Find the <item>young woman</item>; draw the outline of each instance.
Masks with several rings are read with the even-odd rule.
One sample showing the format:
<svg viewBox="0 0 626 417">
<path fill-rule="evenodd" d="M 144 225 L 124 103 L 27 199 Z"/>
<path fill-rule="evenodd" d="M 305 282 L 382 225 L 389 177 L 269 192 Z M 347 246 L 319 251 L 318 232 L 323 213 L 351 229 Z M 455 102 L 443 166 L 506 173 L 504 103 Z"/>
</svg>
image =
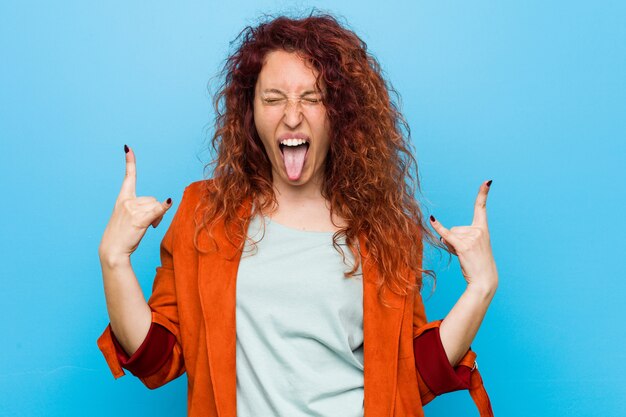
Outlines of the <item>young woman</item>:
<svg viewBox="0 0 626 417">
<path fill-rule="evenodd" d="M 490 246 L 485 205 L 491 180 L 480 185 L 472 225 L 447 229 L 431 216 L 430 223 L 441 237 L 441 244 L 429 230 L 413 192 L 418 185 L 416 163 L 410 151 L 408 127 L 392 99 L 378 64 L 359 37 L 328 15 L 312 15 L 304 19 L 277 18 L 243 30 L 237 50 L 226 60 L 223 85 L 215 100 L 217 115 L 213 146 L 217 153 L 212 178 L 190 184 L 161 243 L 161 265 L 157 270 L 152 293 L 147 304 L 130 265 L 130 257 L 151 223 L 155 228 L 172 205 L 171 198 L 162 203 L 151 197 L 135 196 L 135 153 L 126 146 L 126 176 L 99 248 L 110 324 L 97 342 L 115 377 L 123 376 L 125 367 L 150 388 L 156 388 L 187 372 L 189 382 L 188 411 L 189 416 L 423 416 L 422 406 L 442 393 L 468 388 L 483 417 L 493 414 L 470 346 L 496 290 L 498 277 Z M 424 240 L 458 255 L 468 288 L 444 320 L 427 322 L 420 294 L 423 274 L 435 275 L 421 266 Z"/>
</svg>

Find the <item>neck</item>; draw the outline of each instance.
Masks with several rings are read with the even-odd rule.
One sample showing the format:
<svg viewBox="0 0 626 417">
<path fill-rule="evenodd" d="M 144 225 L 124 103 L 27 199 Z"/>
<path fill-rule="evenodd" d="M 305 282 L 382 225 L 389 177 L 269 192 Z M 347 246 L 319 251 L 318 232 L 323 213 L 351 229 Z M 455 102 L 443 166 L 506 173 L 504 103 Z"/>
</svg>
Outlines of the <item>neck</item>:
<svg viewBox="0 0 626 417">
<path fill-rule="evenodd" d="M 296 185 L 286 183 L 275 173 L 273 181 L 274 192 L 279 205 L 306 205 L 316 203 L 323 203 L 325 200 L 321 192 L 322 180 L 314 178 L 304 184 Z"/>
<path fill-rule="evenodd" d="M 330 211 L 330 203 L 322 196 L 321 189 L 321 182 L 308 181 L 304 184 L 300 185 L 293 185 L 280 180 L 280 178 L 275 173 L 273 184 L 274 192 L 276 197 L 277 205 L 269 209 L 263 214 L 272 218 L 284 225 L 305 230 L 322 231 L 336 231 L 341 227 L 347 227 L 347 221 L 334 213 L 331 220 Z"/>
</svg>

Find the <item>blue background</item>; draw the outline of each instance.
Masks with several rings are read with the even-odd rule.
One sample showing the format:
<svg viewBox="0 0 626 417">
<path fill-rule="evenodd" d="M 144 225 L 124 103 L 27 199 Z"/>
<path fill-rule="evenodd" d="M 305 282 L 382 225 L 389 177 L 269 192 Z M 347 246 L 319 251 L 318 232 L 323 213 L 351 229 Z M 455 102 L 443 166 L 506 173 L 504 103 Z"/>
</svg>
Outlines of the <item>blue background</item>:
<svg viewBox="0 0 626 417">
<path fill-rule="evenodd" d="M 151 392 L 131 375 L 114 381 L 95 342 L 108 322 L 97 249 L 124 175 L 123 143 L 133 147 L 138 157 L 138 194 L 173 199 L 176 209 L 186 184 L 202 178 L 213 117 L 207 82 L 216 74 L 229 49 L 229 44 L 246 24 L 254 24 L 261 13 L 305 10 L 315 6 L 343 16 L 378 58 L 388 78 L 399 91 L 417 151 L 426 214 L 433 214 L 447 227 L 470 224 L 475 196 L 482 180 L 494 179 L 487 206 L 493 250 L 501 283 L 472 346 L 497 416 L 618 416 L 626 411 L 626 334 L 624 330 L 626 283 L 624 244 L 626 105 L 626 7 L 623 1 L 321 1 L 312 2 L 236 1 L 168 2 L 4 1 L 0 3 L 0 67 L 1 295 L 0 416 L 92 416 L 183 415 L 186 409 L 186 377 Z M 438 288 L 425 304 L 430 319 L 444 318 L 466 286 L 455 257 L 450 265 L 434 252 L 427 264 L 438 269 Z M 172 217 L 172 210 L 157 229 L 150 229 L 133 257 L 133 267 L 147 296 L 159 261 L 158 245 Z M 438 398 L 424 408 L 428 416 L 477 416 L 470 394 L 461 390 Z"/>
</svg>

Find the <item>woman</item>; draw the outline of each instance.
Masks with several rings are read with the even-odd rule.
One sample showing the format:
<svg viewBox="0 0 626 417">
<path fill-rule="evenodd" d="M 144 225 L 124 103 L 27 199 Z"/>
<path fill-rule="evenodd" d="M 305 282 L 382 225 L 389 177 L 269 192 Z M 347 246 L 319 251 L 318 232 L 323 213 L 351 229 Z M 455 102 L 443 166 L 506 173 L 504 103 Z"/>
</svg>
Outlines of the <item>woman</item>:
<svg viewBox="0 0 626 417">
<path fill-rule="evenodd" d="M 151 223 L 155 228 L 172 205 L 171 198 L 162 204 L 152 197 L 135 197 L 135 153 L 126 146 L 126 178 L 99 248 L 110 324 L 97 342 L 115 377 L 123 376 L 125 367 L 154 389 L 187 372 L 189 384 L 188 409 L 189 416 L 341 415 L 346 416 L 423 416 L 422 406 L 441 393 L 468 388 L 482 415 L 493 415 L 470 346 L 497 287 L 497 273 L 489 242 L 485 205 L 490 181 L 480 186 L 472 226 L 447 229 L 431 216 L 430 223 L 443 239 L 438 243 L 426 226 L 419 206 L 413 197 L 417 175 L 403 118 L 392 101 L 376 60 L 366 52 L 365 43 L 327 14 L 300 19 L 277 18 L 241 32 L 239 48 L 226 60 L 224 82 L 215 102 L 218 115 L 212 144 L 217 153 L 212 179 L 189 184 L 161 245 L 161 266 L 157 268 L 152 294 L 147 304 L 130 265 L 130 257 Z M 423 273 L 435 275 L 422 267 L 423 239 L 458 255 L 468 287 L 445 320 L 427 322 L 420 294 Z"/>
</svg>

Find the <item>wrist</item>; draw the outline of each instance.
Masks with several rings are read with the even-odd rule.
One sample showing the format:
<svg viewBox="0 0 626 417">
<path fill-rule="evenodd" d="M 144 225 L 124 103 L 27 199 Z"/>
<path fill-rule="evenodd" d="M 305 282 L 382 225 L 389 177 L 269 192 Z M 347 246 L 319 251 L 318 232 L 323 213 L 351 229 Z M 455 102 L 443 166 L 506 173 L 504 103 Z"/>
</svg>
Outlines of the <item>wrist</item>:
<svg viewBox="0 0 626 417">
<path fill-rule="evenodd" d="M 475 295 L 482 299 L 492 299 L 495 294 L 498 285 L 473 284 L 468 284 L 466 290 L 466 291 Z"/>
<path fill-rule="evenodd" d="M 116 254 L 104 252 L 99 252 L 99 256 L 102 267 L 106 267 L 108 269 L 115 269 L 121 267 L 125 267 L 130 266 L 130 256 L 126 254 Z"/>
</svg>

